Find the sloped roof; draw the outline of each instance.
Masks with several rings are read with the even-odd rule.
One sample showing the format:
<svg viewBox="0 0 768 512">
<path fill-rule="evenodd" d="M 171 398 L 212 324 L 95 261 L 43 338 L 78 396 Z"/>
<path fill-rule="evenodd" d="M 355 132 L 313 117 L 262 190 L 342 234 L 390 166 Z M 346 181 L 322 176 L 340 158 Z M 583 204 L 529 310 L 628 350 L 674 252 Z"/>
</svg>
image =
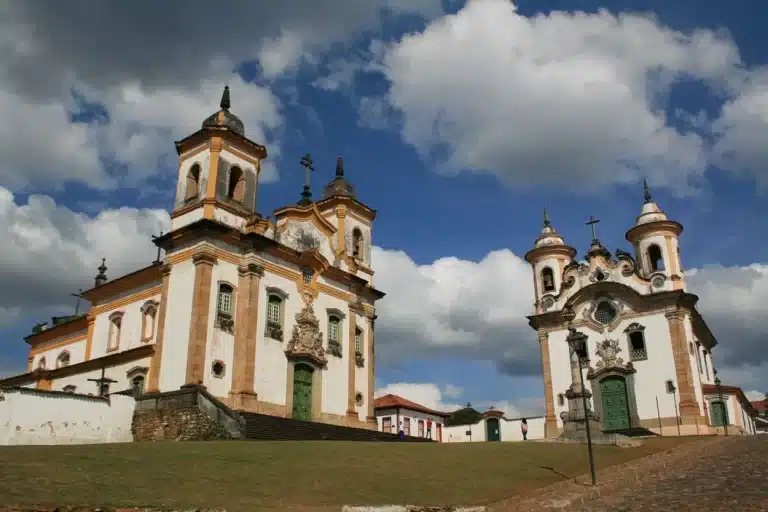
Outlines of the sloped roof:
<svg viewBox="0 0 768 512">
<path fill-rule="evenodd" d="M 755 408 L 758 413 L 765 413 L 768 409 L 766 405 L 768 401 L 768 400 L 764 399 L 763 400 L 753 401 L 752 400 L 751 405 Z"/>
<path fill-rule="evenodd" d="M 702 390 L 705 395 L 717 395 L 721 390 L 723 394 L 728 394 L 735 395 L 740 401 L 742 405 L 751 416 L 757 415 L 758 411 L 752 402 L 749 401 L 741 388 L 737 386 L 721 385 L 719 390 L 716 385 L 708 384 L 702 384 Z"/>
<path fill-rule="evenodd" d="M 398 396 L 393 394 L 388 394 L 375 399 L 374 404 L 374 409 L 395 408 L 401 408 L 444 417 L 450 416 L 450 414 L 448 413 L 437 411 Z"/>
</svg>

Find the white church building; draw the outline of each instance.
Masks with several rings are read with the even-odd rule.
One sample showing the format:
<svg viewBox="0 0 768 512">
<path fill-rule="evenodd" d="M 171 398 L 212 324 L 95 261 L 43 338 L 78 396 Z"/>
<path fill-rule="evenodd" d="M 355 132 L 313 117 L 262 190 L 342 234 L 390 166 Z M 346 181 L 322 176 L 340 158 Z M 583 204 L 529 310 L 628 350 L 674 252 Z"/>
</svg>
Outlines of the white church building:
<svg viewBox="0 0 768 512">
<path fill-rule="evenodd" d="M 681 224 L 668 218 L 651 197 L 646 184 L 645 202 L 635 224 L 625 235 L 634 250 L 634 255 L 618 249 L 613 257 L 593 233 L 592 243 L 584 262 L 575 261 L 576 252 L 554 229 L 545 213 L 544 227 L 533 248 L 524 256 L 534 269 L 535 313 L 529 317 L 530 326 L 537 331 L 541 354 L 545 396 L 545 437 L 556 437 L 563 432 L 563 416 L 568 410 L 567 391 L 571 385 L 570 350 L 566 337 L 571 327 L 588 336 L 586 351 L 580 354 L 585 385 L 591 392 L 591 408 L 597 413 L 603 431 L 620 433 L 643 429 L 666 435 L 690 435 L 715 433 L 730 428 L 729 433 L 754 434 L 754 410 L 739 387 L 718 384 L 712 358 L 717 340 L 696 308 L 698 297 L 687 291 L 680 255 L 679 237 L 683 229 Z M 575 318 L 569 322 L 565 310 L 575 312 Z"/>
<path fill-rule="evenodd" d="M 372 225 L 377 213 L 356 198 L 354 187 L 345 179 L 342 159 L 337 160 L 335 177 L 327 184 L 320 199 L 312 200 L 308 179 L 299 202 L 276 210 L 269 219 L 257 214 L 256 205 L 261 163 L 268 155 L 265 147 L 247 138 L 242 121 L 231 112 L 228 86 L 221 99 L 221 109 L 206 119 L 198 131 L 175 143 L 178 156 L 178 180 L 169 233 L 152 238 L 165 255 L 161 260 L 123 276 L 108 279 L 103 261 L 93 287 L 81 294 L 91 305 L 88 313 L 39 327 L 25 340 L 29 345 L 28 372 L 1 380 L 0 385 L 100 396 L 133 388 L 138 393 L 174 391 L 187 384 L 201 385 L 232 409 L 376 430 L 374 407 L 374 302 L 385 295 L 374 288 L 371 258 Z M 313 164 L 308 154 L 302 161 L 308 176 Z"/>
</svg>

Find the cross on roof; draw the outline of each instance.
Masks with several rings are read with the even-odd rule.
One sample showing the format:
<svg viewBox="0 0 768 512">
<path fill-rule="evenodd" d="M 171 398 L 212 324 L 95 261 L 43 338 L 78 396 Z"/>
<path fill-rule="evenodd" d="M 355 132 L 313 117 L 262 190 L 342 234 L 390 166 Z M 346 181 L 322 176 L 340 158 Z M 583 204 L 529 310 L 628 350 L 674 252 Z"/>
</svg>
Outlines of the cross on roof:
<svg viewBox="0 0 768 512">
<path fill-rule="evenodd" d="M 592 231 L 592 238 L 593 240 L 597 240 L 596 230 L 595 225 L 596 224 L 600 222 L 600 220 L 595 218 L 591 215 L 588 222 L 586 222 L 586 225 L 590 226 Z"/>
</svg>

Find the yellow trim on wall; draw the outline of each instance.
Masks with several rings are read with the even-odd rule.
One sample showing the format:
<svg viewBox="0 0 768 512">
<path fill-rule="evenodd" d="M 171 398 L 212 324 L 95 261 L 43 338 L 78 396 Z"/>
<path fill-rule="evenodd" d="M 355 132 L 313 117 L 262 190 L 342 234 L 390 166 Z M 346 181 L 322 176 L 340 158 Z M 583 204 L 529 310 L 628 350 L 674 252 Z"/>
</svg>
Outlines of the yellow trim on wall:
<svg viewBox="0 0 768 512">
<path fill-rule="evenodd" d="M 69 338 L 62 340 L 50 345 L 40 347 L 40 346 L 32 348 L 29 353 L 30 357 L 33 357 L 47 351 L 52 350 L 70 345 L 82 341 L 87 340 L 87 333 L 83 334 L 78 334 Z"/>
<path fill-rule="evenodd" d="M 154 287 L 135 293 L 114 301 L 104 304 L 92 308 L 89 314 L 95 316 L 110 310 L 121 308 L 141 300 L 145 300 L 161 293 L 162 285 L 156 285 Z"/>
</svg>

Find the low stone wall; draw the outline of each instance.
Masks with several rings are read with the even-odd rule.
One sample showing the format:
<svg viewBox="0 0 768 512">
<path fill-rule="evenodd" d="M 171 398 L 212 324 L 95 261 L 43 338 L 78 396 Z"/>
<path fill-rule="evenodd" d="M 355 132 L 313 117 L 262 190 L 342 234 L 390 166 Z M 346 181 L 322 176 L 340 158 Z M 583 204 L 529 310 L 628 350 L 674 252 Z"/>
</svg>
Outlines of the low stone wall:
<svg viewBox="0 0 768 512">
<path fill-rule="evenodd" d="M 133 437 L 135 441 L 147 441 L 170 440 L 178 441 L 195 440 L 221 440 L 242 438 L 245 424 L 242 418 L 211 395 L 202 386 L 186 386 L 177 391 L 143 395 L 137 400 L 132 425 Z"/>
</svg>

